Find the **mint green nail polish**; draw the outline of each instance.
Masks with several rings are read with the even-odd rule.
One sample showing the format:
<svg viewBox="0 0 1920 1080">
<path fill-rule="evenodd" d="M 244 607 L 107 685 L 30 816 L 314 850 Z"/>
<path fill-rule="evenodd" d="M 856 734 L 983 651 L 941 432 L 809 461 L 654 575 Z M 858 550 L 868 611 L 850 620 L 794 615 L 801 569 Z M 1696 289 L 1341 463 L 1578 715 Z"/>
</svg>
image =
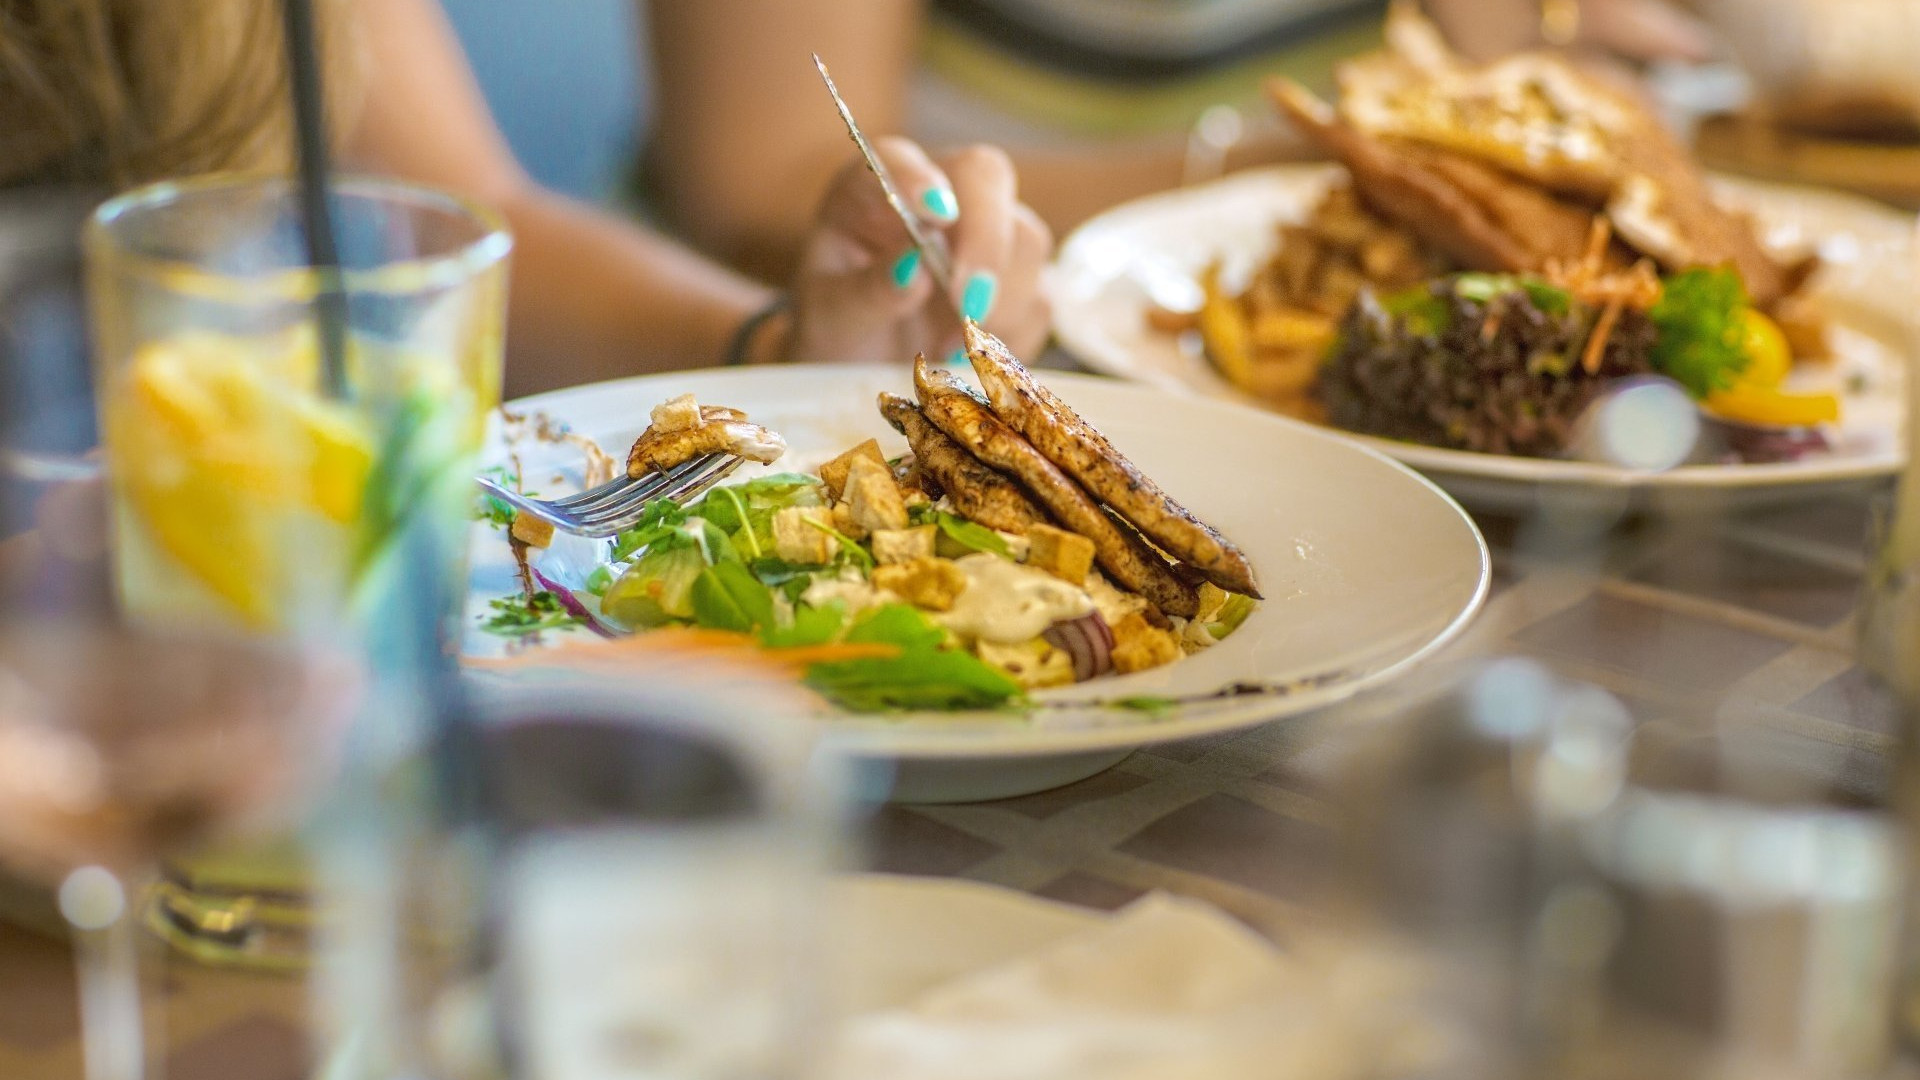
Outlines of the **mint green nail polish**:
<svg viewBox="0 0 1920 1080">
<path fill-rule="evenodd" d="M 981 270 L 970 276 L 963 290 L 961 301 L 961 315 L 976 322 L 984 321 L 992 309 L 997 289 L 997 280 L 993 274 Z"/>
<path fill-rule="evenodd" d="M 901 289 L 907 288 L 911 282 L 920 262 L 921 254 L 917 248 L 910 248 L 894 263 L 891 273 L 894 284 Z"/>
<path fill-rule="evenodd" d="M 948 366 L 957 367 L 967 366 L 969 363 L 968 354 L 962 346 L 953 350 L 948 356 L 946 362 Z"/>
<path fill-rule="evenodd" d="M 922 195 L 922 202 L 930 213 L 941 220 L 950 221 L 958 218 L 959 210 L 956 197 L 952 191 L 943 187 L 930 188 Z"/>
</svg>

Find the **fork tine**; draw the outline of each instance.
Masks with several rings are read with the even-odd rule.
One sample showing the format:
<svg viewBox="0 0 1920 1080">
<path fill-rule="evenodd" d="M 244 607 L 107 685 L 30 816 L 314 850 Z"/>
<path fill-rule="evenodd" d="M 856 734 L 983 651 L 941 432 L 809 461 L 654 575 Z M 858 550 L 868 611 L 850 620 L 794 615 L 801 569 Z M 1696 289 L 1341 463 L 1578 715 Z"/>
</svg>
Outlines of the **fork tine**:
<svg viewBox="0 0 1920 1080">
<path fill-rule="evenodd" d="M 526 512 L 555 524 L 564 526 L 569 519 L 564 515 L 556 515 L 551 508 L 539 500 L 531 498 L 510 490 L 486 478 L 476 478 L 479 485 L 491 495 L 505 502 L 519 512 Z"/>
<path fill-rule="evenodd" d="M 634 478 L 623 474 L 610 481 L 570 496 L 548 500 L 548 504 L 557 508 L 571 510 L 590 504 L 626 488 L 637 482 Z"/>
<path fill-rule="evenodd" d="M 623 476 L 593 489 L 568 498 L 553 500 L 553 504 L 570 512 L 584 514 L 597 507 L 626 504 L 631 497 L 654 498 L 687 472 L 699 465 L 704 458 L 693 459 L 663 473 L 649 473 L 637 478 Z"/>
<path fill-rule="evenodd" d="M 683 501 L 704 492 L 740 466 L 744 459 L 729 454 L 710 454 L 695 459 L 685 467 L 670 472 L 671 481 L 661 486 L 662 490 L 643 497 L 631 495 L 617 504 L 610 503 L 579 515 L 583 526 L 597 533 L 604 530 L 621 531 L 637 521 L 644 512 L 648 503 L 662 497 Z"/>
</svg>

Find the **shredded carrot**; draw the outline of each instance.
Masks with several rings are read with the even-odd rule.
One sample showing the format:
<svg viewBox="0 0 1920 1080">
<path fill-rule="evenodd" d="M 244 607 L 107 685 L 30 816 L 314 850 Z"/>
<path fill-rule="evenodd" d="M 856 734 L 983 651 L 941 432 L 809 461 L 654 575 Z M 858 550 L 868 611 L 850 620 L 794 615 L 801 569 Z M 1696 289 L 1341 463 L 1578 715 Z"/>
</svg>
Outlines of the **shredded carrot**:
<svg viewBox="0 0 1920 1080">
<path fill-rule="evenodd" d="M 1486 313 L 1480 332 L 1480 338 L 1483 343 L 1491 343 L 1497 335 L 1501 326 L 1503 313 L 1501 307 L 1496 304 L 1490 304 Z"/>
<path fill-rule="evenodd" d="M 900 655 L 900 646 L 883 643 L 840 643 L 823 645 L 769 649 L 762 650 L 766 657 L 783 665 L 808 666 L 818 663 L 837 662 L 865 659 L 891 659 Z"/>
<path fill-rule="evenodd" d="M 1625 297 L 1616 296 L 1610 299 L 1598 318 L 1585 346 L 1581 361 L 1583 369 L 1590 375 L 1598 373 L 1603 357 L 1605 347 L 1625 304 Z"/>
</svg>

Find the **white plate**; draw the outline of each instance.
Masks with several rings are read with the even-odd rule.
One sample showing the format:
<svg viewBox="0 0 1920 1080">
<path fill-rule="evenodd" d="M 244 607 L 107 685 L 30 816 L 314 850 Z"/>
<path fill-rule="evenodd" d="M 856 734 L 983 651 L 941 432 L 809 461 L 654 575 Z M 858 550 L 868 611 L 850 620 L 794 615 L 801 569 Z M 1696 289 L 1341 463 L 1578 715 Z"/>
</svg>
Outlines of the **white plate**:
<svg viewBox="0 0 1920 1080">
<path fill-rule="evenodd" d="M 1108 920 L 1109 913 L 1048 900 L 999 886 L 965 880 L 870 873 L 845 875 L 831 881 L 827 898 L 829 948 L 825 951 L 834 964 L 835 1009 L 842 1017 L 908 1005 L 923 992 L 958 978 L 1027 956 Z"/>
<path fill-rule="evenodd" d="M 1427 473 L 1458 492 L 1460 480 L 1518 485 L 1546 484 L 1634 488 L 1766 488 L 1856 481 L 1897 472 L 1905 459 L 1900 447 L 1901 388 L 1907 312 L 1916 301 L 1913 218 L 1866 200 L 1823 191 L 1720 178 L 1716 182 L 1729 202 L 1748 208 L 1762 222 L 1768 242 L 1790 249 L 1817 245 L 1827 265 L 1819 280 L 1832 312 L 1837 363 L 1820 377 L 1848 390 L 1833 451 L 1786 464 L 1688 466 L 1661 473 L 1643 473 L 1602 465 L 1447 450 L 1365 436 L 1355 438 Z M 1197 290 L 1190 282 L 1217 258 L 1226 281 L 1242 280 L 1273 252 L 1279 223 L 1301 220 L 1343 170 L 1336 166 L 1296 165 L 1246 171 L 1212 183 L 1152 196 L 1115 208 L 1081 225 L 1061 247 L 1051 274 L 1057 337 L 1068 350 L 1095 371 L 1149 384 L 1167 392 L 1252 403 L 1218 376 L 1198 350 L 1145 326 L 1149 292 Z"/>
<path fill-rule="evenodd" d="M 1487 550 L 1475 526 L 1451 499 L 1403 465 L 1319 429 L 1229 403 L 1192 397 L 1172 399 L 1142 387 L 1089 376 L 1042 374 L 1163 486 L 1245 549 L 1268 597 L 1240 630 L 1220 645 L 1161 669 L 1041 692 L 1030 712 L 920 713 L 830 717 L 830 733 L 855 755 L 927 764 L 918 798 L 945 800 L 1036 790 L 1090 774 L 1138 746 L 1236 728 L 1321 707 L 1400 674 L 1458 633 L 1481 604 L 1489 582 Z M 876 412 L 877 393 L 910 391 L 910 374 L 902 367 L 797 367 L 670 374 L 558 391 L 513 404 L 557 417 L 622 455 L 656 402 L 690 391 L 702 402 L 734 406 L 786 437 L 791 450 L 777 466 L 743 468 L 736 481 L 762 471 L 807 470 L 867 437 L 877 437 L 891 454 L 905 445 Z M 477 629 L 488 600 L 514 591 L 512 563 L 502 536 L 479 525 L 465 651 L 476 656 L 501 656 L 505 642 Z M 544 495 L 556 494 L 555 470 L 577 477 L 578 455 L 549 445 L 522 448 L 526 485 Z M 1194 700 L 1154 714 L 1100 703 L 1131 697 L 1201 699 L 1237 684 L 1260 684 L 1265 692 Z M 1029 759 L 1030 772 L 1004 772 L 998 789 L 973 767 L 983 759 Z"/>
</svg>

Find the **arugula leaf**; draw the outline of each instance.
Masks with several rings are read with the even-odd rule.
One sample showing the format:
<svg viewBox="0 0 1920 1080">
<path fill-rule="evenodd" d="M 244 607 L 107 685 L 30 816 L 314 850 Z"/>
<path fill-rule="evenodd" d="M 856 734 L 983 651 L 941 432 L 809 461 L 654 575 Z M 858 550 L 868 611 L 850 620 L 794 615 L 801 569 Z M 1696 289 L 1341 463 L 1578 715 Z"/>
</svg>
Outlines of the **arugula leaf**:
<svg viewBox="0 0 1920 1080">
<path fill-rule="evenodd" d="M 918 610 L 905 604 L 890 604 L 862 615 L 846 633 L 846 642 L 890 644 L 901 648 L 899 656 L 814 664 L 808 671 L 806 683 L 843 707 L 857 711 L 883 711 L 889 709 L 954 709 L 995 707 L 1022 696 L 1018 683 L 966 651 L 942 648 L 947 634 Z"/>
<path fill-rule="evenodd" d="M 824 567 L 791 563 L 773 556 L 764 556 L 751 561 L 748 565 L 758 579 L 770 588 L 778 590 L 792 603 L 798 603 L 801 596 L 812 583 L 813 575 Z"/>
<path fill-rule="evenodd" d="M 938 518 L 942 512 L 935 509 L 930 502 L 920 502 L 908 507 L 909 526 L 917 526 L 937 524 Z"/>
<path fill-rule="evenodd" d="M 1749 362 L 1744 349 L 1744 322 L 1748 299 L 1738 274 L 1730 268 L 1694 268 L 1665 278 L 1660 298 L 1647 313 L 1658 333 L 1649 357 L 1656 369 L 1681 383 L 1697 399 L 1732 386 Z"/>
<path fill-rule="evenodd" d="M 728 533 L 713 523 L 702 519 L 690 519 L 687 528 L 697 541 L 709 565 L 717 565 L 723 562 L 737 563 L 742 561 Z M 693 528 L 697 521 L 698 528 Z"/>
<path fill-rule="evenodd" d="M 966 652 L 955 650 L 909 650 L 894 658 L 866 659 L 817 664 L 809 668 L 805 682 L 837 704 L 854 711 L 874 712 L 898 709 L 944 710 L 1000 707 L 1020 697 L 1021 689 L 1012 679 Z"/>
<path fill-rule="evenodd" d="M 804 523 L 810 527 L 825 533 L 835 539 L 840 548 L 841 556 L 847 561 L 854 563 L 869 572 L 874 568 L 875 562 L 872 555 L 855 541 L 829 526 L 808 517 Z"/>
<path fill-rule="evenodd" d="M 548 629 L 558 629 L 579 625 L 581 621 L 567 610 L 556 595 L 549 591 L 540 591 L 529 597 L 516 595 L 494 599 L 488 605 L 495 612 L 481 624 L 483 630 L 502 636 L 518 638 L 532 635 Z"/>
<path fill-rule="evenodd" d="M 514 508 L 498 497 L 480 491 L 476 496 L 474 520 L 487 522 L 496 529 L 510 528 L 516 512 Z M 518 491 L 519 478 L 506 466 L 496 465 L 482 471 L 481 475 L 491 479 L 502 487 Z M 536 494 L 531 492 L 522 492 L 529 495 Z"/>
<path fill-rule="evenodd" d="M 705 501 L 714 503 L 711 509 L 718 511 L 724 508 L 738 524 L 731 526 L 735 537 L 744 539 L 749 558 L 760 558 L 763 552 L 743 497 L 731 488 L 719 488 Z M 710 516 L 705 519 L 722 529 L 729 528 L 726 521 Z"/>
<path fill-rule="evenodd" d="M 837 600 L 821 606 L 801 604 L 794 607 L 792 624 L 784 627 L 766 625 L 761 632 L 761 643 L 769 648 L 787 648 L 820 645 L 833 641 L 846 621 L 845 605 Z"/>
<path fill-rule="evenodd" d="M 995 531 L 987 527 L 946 512 L 937 512 L 936 522 L 942 536 L 956 545 L 969 551 L 984 551 L 1009 559 L 1013 557 L 1006 540 Z"/>
<path fill-rule="evenodd" d="M 774 611 L 771 593 L 741 562 L 731 561 L 711 565 L 694 579 L 690 592 L 694 622 L 703 627 L 746 633 L 758 627 L 772 625 Z"/>
<path fill-rule="evenodd" d="M 945 642 L 947 633 L 910 604 L 885 604 L 867 612 L 857 619 L 848 632 L 845 640 L 851 643 L 894 644 L 907 651 L 936 649 Z"/>
<path fill-rule="evenodd" d="M 648 504 L 634 526 L 617 537 L 612 556 L 615 561 L 621 560 L 658 542 L 688 520 L 689 513 L 672 499 L 660 498 Z"/>
</svg>

